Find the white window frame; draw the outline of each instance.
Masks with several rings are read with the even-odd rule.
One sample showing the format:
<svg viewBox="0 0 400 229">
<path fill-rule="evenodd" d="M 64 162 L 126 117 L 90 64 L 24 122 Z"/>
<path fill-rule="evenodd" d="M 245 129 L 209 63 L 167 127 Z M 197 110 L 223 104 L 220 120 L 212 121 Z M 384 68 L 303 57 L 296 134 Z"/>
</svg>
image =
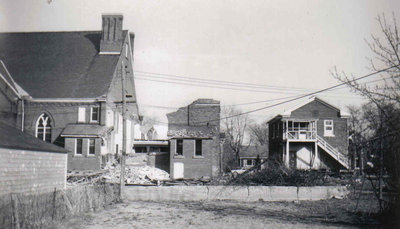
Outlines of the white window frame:
<svg viewBox="0 0 400 229">
<path fill-rule="evenodd" d="M 89 138 L 87 142 L 87 155 L 90 156 L 95 156 L 96 154 L 96 150 L 95 152 L 96 148 L 95 138 Z M 94 154 L 90 154 L 90 140 L 93 140 L 94 142 Z"/>
<path fill-rule="evenodd" d="M 125 44 L 125 50 L 126 48 L 125 53 L 125 57 L 128 58 L 129 46 L 128 44 Z"/>
<path fill-rule="evenodd" d="M 43 136 L 41 140 L 46 141 L 46 134 L 48 129 L 50 132 L 50 139 L 51 137 L 52 129 L 50 116 L 45 113 L 42 113 L 38 118 L 36 122 L 35 129 L 35 137 L 38 138 L 38 127 L 40 120 L 43 120 Z M 50 121 L 50 125 L 46 125 L 49 123 Z M 43 117 L 47 116 L 46 117 L 46 118 Z M 50 141 L 51 143 L 51 140 Z"/>
<path fill-rule="evenodd" d="M 328 137 L 332 137 L 336 136 L 334 134 L 334 124 L 333 120 L 324 120 L 324 136 Z M 333 128 L 331 130 L 327 130 L 328 126 L 329 127 Z M 326 123 L 331 122 L 331 124 L 328 124 Z"/>
<path fill-rule="evenodd" d="M 83 139 L 81 138 L 77 138 L 75 139 L 74 150 L 74 155 L 77 156 L 83 156 Z M 82 140 L 82 144 L 81 148 L 82 150 L 81 154 L 77 154 L 77 140 L 80 139 Z"/>
<path fill-rule="evenodd" d="M 79 107 L 78 110 L 78 121 L 79 123 L 83 123 L 86 122 L 86 108 L 84 107 Z"/>
<path fill-rule="evenodd" d="M 94 123 L 98 123 L 100 119 L 100 107 L 96 106 L 95 107 L 91 107 L 90 112 L 90 122 Z M 93 115 L 93 109 L 96 108 L 98 109 L 97 116 L 97 120 L 94 120 L 92 119 Z"/>
</svg>

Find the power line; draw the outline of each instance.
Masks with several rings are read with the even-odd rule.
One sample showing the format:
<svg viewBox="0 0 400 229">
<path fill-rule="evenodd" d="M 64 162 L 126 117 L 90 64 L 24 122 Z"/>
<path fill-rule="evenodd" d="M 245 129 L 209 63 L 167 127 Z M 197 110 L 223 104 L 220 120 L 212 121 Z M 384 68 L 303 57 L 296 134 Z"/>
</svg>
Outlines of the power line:
<svg viewBox="0 0 400 229">
<path fill-rule="evenodd" d="M 306 91 L 315 90 L 317 89 L 309 88 L 277 86 L 240 82 L 236 82 L 217 80 L 204 79 L 193 77 L 180 76 L 176 75 L 139 71 L 134 71 L 143 77 L 136 78 L 144 80 L 156 81 L 154 78 L 164 80 L 164 81 L 159 81 L 157 82 L 177 83 L 174 81 L 180 81 L 176 84 L 183 84 L 181 81 L 197 84 L 192 86 L 204 85 L 203 86 L 211 84 L 213 88 L 216 85 L 225 87 L 222 89 L 231 89 L 232 87 L 236 89 L 241 88 L 247 88 L 266 89 L 274 91 L 278 90 L 279 91 L 285 90 L 298 91 Z M 368 83 L 380 81 L 386 79 L 380 79 L 364 83 Z M 273 92 L 263 90 L 259 92 L 263 92 Z M 148 78 L 152 78 L 154 80 L 147 79 L 143 79 L 147 77 Z M 224 88 L 228 86 L 230 88 Z M 170 80 L 166 82 L 165 80 Z M 183 85 L 188 85 L 187 83 Z M 242 89 L 245 90 L 247 89 Z M 255 90 L 250 90 L 253 91 Z"/>
<path fill-rule="evenodd" d="M 324 91 L 330 90 L 334 88 L 340 87 L 340 86 L 348 84 L 348 83 L 357 81 L 374 75 L 388 70 L 396 67 L 400 66 L 400 65 L 396 65 L 396 66 L 389 67 L 363 76 L 356 78 L 347 82 L 345 82 L 326 88 L 302 95 L 282 102 L 277 103 L 267 106 L 241 113 L 217 119 L 200 122 L 199 122 L 195 124 L 206 123 L 215 121 L 219 121 L 223 119 L 226 119 L 247 114 L 256 112 L 262 110 L 277 106 L 307 97 L 308 96 L 314 95 L 320 93 Z"/>
<path fill-rule="evenodd" d="M 262 110 L 278 106 L 287 103 L 298 100 L 302 98 L 320 93 L 326 91 L 334 89 L 347 84 L 350 82 L 354 82 L 374 75 L 388 70 L 393 68 L 396 67 L 400 66 L 400 65 L 396 65 L 396 66 L 389 67 L 378 71 L 373 72 L 368 74 L 354 79 L 347 82 L 345 82 L 326 88 L 318 90 L 314 92 L 309 93 L 298 96 L 295 97 L 282 102 L 277 103 L 267 106 L 241 113 L 212 120 L 205 121 L 194 123 L 195 124 L 207 123 L 221 120 L 243 115 L 256 112 Z M 159 123 L 164 124 L 168 124 L 170 123 L 161 122 L 157 121 Z"/>
<path fill-rule="evenodd" d="M 259 101 L 244 103 L 237 104 L 223 105 L 220 106 L 236 106 L 249 105 L 268 102 L 277 101 L 285 99 L 294 98 L 300 95 L 298 93 L 293 96 L 290 96 L 273 99 Z M 156 105 L 140 104 L 143 106 L 158 108 L 165 109 L 179 109 L 179 107 L 158 106 Z M 365 82 L 363 82 L 363 84 L 367 84 L 386 80 L 391 78 L 392 77 L 388 77 L 386 78 L 378 79 Z M 327 95 L 325 96 L 332 97 L 337 97 L 344 98 L 348 98 L 348 96 L 341 96 Z M 342 89 L 346 89 L 344 88 L 333 88 L 335 89 L 331 89 L 331 91 L 333 90 Z M 176 82 L 172 82 L 170 83 L 174 83 Z"/>
<path fill-rule="evenodd" d="M 144 80 L 149 81 L 166 83 L 171 84 L 185 85 L 192 86 L 209 88 L 226 89 L 230 90 L 241 91 L 256 92 L 282 94 L 282 93 L 291 94 L 297 94 L 295 93 L 291 93 L 280 91 L 276 91 L 258 90 L 241 88 L 237 88 L 226 86 L 210 85 L 198 84 L 194 82 L 190 83 L 180 82 L 166 81 L 169 79 L 165 80 L 161 80 L 151 79 L 139 77 L 135 77 L 135 79 Z"/>
<path fill-rule="evenodd" d="M 185 79 L 185 81 L 188 81 L 202 83 L 214 84 L 217 83 L 222 84 L 227 86 L 246 87 L 250 87 L 265 88 L 274 90 L 281 89 L 303 90 L 311 90 L 308 88 L 290 87 L 280 86 L 268 85 L 258 84 L 243 82 L 237 82 L 229 81 L 215 80 L 199 78 L 193 77 L 181 76 L 170 74 L 155 73 L 151 72 L 139 71 L 133 71 L 135 72 L 140 74 L 140 75 L 149 77 L 167 79 L 165 78 L 170 78 L 170 80 L 178 80 Z"/>
<path fill-rule="evenodd" d="M 157 82 L 173 84 L 184 85 L 200 87 L 211 88 L 224 89 L 240 91 L 259 92 L 263 93 L 276 94 L 289 94 L 297 96 L 302 94 L 300 93 L 290 92 L 282 90 L 278 91 L 273 91 L 257 90 L 233 88 L 216 86 L 204 85 L 200 85 L 191 83 L 175 82 L 160 80 L 147 79 L 138 77 L 135 77 L 136 79 Z M 349 96 L 328 95 L 327 95 L 325 96 L 340 98 L 348 98 Z M 355 95 L 351 96 L 354 97 L 354 96 Z"/>
<path fill-rule="evenodd" d="M 309 91 L 314 89 L 299 88 L 295 87 L 283 87 L 266 85 L 262 85 L 247 83 L 238 83 L 229 81 L 213 80 L 207 80 L 191 77 L 186 77 L 174 75 L 136 71 L 140 74 L 145 77 L 134 77 L 140 80 L 144 80 L 156 82 L 194 86 L 201 87 L 213 88 L 233 90 L 242 91 L 259 92 L 277 94 L 288 94 L 299 95 L 299 93 L 293 91 L 295 90 L 302 90 Z M 386 79 L 380 79 L 364 83 L 368 83 L 380 81 Z M 267 90 L 254 90 L 255 87 L 261 89 L 266 88 L 270 88 Z M 147 74 L 155 74 L 159 76 L 145 75 Z M 337 95 L 326 95 L 333 97 L 338 97 Z M 190 83 L 183 83 L 181 78 L 184 78 L 182 80 Z M 249 86 L 254 89 L 248 89 Z M 148 79 L 150 78 L 157 78 L 155 79 Z M 156 80 L 160 78 L 162 80 Z M 288 92 L 289 89 L 292 92 Z M 174 77 L 176 78 L 171 78 L 171 76 Z M 207 84 L 212 84 L 211 86 Z M 179 80 L 179 82 L 175 81 Z M 342 96 L 339 97 L 344 98 Z M 139 73 L 146 73 L 142 74 Z M 160 77 L 165 76 L 167 77 Z M 244 87 L 246 88 L 239 88 Z"/>
</svg>

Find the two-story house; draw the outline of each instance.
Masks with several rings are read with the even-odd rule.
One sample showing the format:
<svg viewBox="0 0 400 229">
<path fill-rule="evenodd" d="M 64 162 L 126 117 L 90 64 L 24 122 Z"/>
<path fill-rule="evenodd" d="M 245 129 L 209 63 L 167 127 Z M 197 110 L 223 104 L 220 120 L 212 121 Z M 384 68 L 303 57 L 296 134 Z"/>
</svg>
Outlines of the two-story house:
<svg viewBox="0 0 400 229">
<path fill-rule="evenodd" d="M 220 102 L 212 99 L 198 99 L 187 106 L 179 108 L 177 111 L 167 114 L 168 122 L 168 136 L 170 140 L 170 176 L 175 179 L 180 178 L 189 178 L 214 177 L 218 175 L 220 170 L 220 138 L 219 134 L 220 126 Z"/>
<path fill-rule="evenodd" d="M 25 132 L 45 141 L 64 147 L 68 150 L 68 170 L 95 170 L 101 168 L 102 160 L 102 155 L 113 154 L 121 152 L 122 146 L 122 115 L 123 87 L 125 91 L 126 111 L 127 152 L 132 148 L 133 126 L 138 117 L 138 111 L 133 74 L 133 43 L 134 35 L 128 31 L 122 29 L 123 15 L 102 15 L 102 31 L 62 32 L 34 32 L 0 33 L 0 58 L 2 62 L 0 67 L 1 81 L 0 109 L 1 119 L 13 124 Z"/>
<path fill-rule="evenodd" d="M 337 170 L 349 168 L 348 151 L 348 136 L 347 121 L 349 115 L 328 103 L 316 97 L 314 97 L 305 102 L 276 116 L 268 122 L 269 128 L 269 156 L 284 163 L 288 168 L 303 169 L 326 169 Z"/>
</svg>

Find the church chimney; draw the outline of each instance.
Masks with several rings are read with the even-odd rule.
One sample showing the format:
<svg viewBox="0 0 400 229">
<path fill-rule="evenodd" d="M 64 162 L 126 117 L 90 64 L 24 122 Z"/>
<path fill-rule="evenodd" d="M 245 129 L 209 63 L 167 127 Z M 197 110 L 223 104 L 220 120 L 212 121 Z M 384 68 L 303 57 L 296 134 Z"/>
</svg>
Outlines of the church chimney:
<svg viewBox="0 0 400 229">
<path fill-rule="evenodd" d="M 120 53 L 122 48 L 122 28 L 123 16 L 121 15 L 102 15 L 102 35 L 100 43 L 100 53 L 106 53 L 110 54 L 116 53 Z"/>
</svg>

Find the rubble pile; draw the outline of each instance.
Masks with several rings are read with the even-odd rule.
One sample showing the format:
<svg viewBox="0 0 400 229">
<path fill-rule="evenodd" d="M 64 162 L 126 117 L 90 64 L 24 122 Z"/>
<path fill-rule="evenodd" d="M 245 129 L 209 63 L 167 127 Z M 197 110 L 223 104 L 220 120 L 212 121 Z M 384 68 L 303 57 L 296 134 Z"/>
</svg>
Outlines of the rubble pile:
<svg viewBox="0 0 400 229">
<path fill-rule="evenodd" d="M 93 183 L 91 184 L 99 182 L 103 179 L 102 177 L 106 171 L 68 171 L 67 176 L 67 184 L 72 186 L 77 185 L 91 183 Z"/>
<path fill-rule="evenodd" d="M 157 183 L 161 181 L 169 180 L 169 174 L 163 170 L 155 168 L 148 166 L 139 166 L 141 167 L 125 165 L 125 180 L 126 184 L 150 184 Z M 121 169 L 120 165 L 115 163 L 108 163 L 105 169 L 109 171 L 102 175 L 102 177 L 106 182 L 119 183 L 120 179 L 120 175 Z"/>
</svg>

